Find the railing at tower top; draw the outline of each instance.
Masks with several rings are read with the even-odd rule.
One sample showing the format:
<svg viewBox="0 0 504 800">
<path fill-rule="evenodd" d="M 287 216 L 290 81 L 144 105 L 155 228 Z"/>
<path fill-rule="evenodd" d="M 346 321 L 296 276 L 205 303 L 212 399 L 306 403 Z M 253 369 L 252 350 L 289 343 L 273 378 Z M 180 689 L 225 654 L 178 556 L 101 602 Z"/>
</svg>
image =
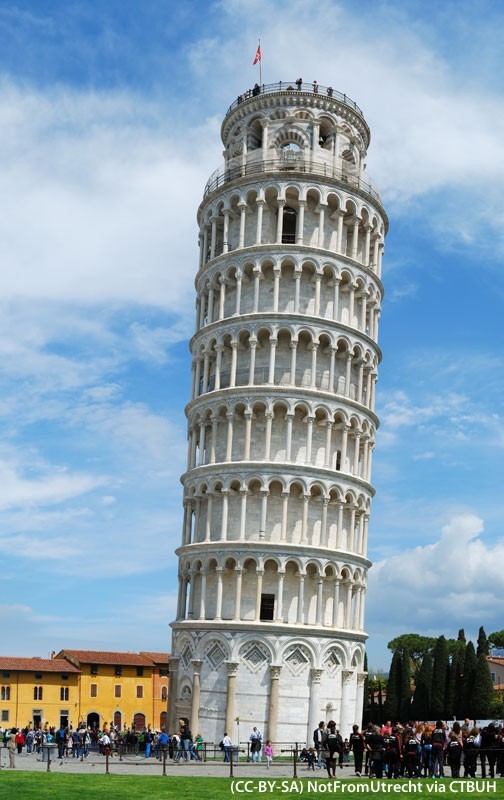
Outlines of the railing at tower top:
<svg viewBox="0 0 504 800">
<path fill-rule="evenodd" d="M 315 162 L 310 155 L 306 156 L 301 153 L 288 153 L 274 159 L 252 161 L 242 165 L 220 168 L 211 175 L 205 187 L 204 194 L 204 199 L 215 190 L 232 181 L 242 177 L 249 177 L 257 174 L 278 171 L 301 172 L 325 178 L 332 178 L 343 183 L 354 189 L 360 190 L 370 196 L 381 205 L 382 201 L 380 194 L 374 185 L 349 171 L 325 162 Z"/>
<path fill-rule="evenodd" d="M 296 94 L 305 93 L 317 96 L 327 97 L 337 101 L 342 102 L 363 117 L 363 112 L 357 104 L 346 95 L 330 87 L 320 86 L 315 83 L 304 83 L 299 81 L 285 82 L 280 82 L 269 84 L 256 85 L 254 88 L 247 90 L 233 102 L 226 112 L 226 116 L 240 105 L 248 100 L 261 95 L 282 92 L 287 92 Z"/>
</svg>

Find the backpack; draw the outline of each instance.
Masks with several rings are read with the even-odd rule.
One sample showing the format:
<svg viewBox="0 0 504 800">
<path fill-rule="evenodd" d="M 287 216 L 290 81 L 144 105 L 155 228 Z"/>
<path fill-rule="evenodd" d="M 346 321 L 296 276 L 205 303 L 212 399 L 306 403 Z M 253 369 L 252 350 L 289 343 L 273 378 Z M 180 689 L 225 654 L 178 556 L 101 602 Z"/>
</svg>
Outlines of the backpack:
<svg viewBox="0 0 504 800">
<path fill-rule="evenodd" d="M 224 745 L 223 740 L 221 740 L 218 746 L 219 746 L 220 750 L 224 750 Z"/>
</svg>

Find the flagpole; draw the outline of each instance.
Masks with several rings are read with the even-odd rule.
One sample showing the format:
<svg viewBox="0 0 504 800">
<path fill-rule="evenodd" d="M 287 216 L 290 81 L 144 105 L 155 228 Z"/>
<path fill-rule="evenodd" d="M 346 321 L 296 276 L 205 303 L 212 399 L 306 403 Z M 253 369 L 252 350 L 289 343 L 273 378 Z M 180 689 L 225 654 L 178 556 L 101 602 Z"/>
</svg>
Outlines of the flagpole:
<svg viewBox="0 0 504 800">
<path fill-rule="evenodd" d="M 262 60 L 261 41 L 259 37 L 259 44 L 260 58 L 259 62 L 260 70 L 260 81 L 259 83 L 262 89 Z"/>
</svg>

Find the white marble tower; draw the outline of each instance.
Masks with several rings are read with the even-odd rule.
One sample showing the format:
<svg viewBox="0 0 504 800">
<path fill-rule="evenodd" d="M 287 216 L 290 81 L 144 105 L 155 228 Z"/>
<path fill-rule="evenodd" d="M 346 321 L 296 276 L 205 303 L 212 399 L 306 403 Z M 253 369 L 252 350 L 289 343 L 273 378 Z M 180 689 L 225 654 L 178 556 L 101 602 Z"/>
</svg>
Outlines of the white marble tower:
<svg viewBox="0 0 504 800">
<path fill-rule="evenodd" d="M 362 718 L 365 632 L 363 623 L 367 570 L 367 537 L 372 495 L 371 460 L 378 421 L 373 408 L 380 351 L 377 342 L 382 295 L 381 264 L 387 220 L 379 194 L 363 171 L 371 133 L 356 103 L 329 88 L 282 83 L 263 86 L 259 94 L 247 93 L 232 104 L 223 120 L 224 165 L 209 178 L 199 210 L 200 260 L 196 283 L 196 330 L 191 342 L 193 381 L 188 417 L 188 464 L 184 476 L 184 524 L 179 556 L 179 600 L 173 635 L 170 675 L 170 729 L 181 714 L 190 717 L 193 732 L 201 731 L 207 740 L 219 741 L 224 731 L 243 740 L 255 724 L 273 741 L 307 741 L 320 720 L 334 718 L 344 736 Z"/>
</svg>

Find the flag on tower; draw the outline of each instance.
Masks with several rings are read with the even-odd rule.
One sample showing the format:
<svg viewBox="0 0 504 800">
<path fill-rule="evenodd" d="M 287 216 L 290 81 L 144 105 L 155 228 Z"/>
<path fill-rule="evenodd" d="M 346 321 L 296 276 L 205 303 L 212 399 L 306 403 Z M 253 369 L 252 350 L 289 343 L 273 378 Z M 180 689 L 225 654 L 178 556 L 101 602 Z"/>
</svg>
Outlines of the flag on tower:
<svg viewBox="0 0 504 800">
<path fill-rule="evenodd" d="M 253 62 L 253 65 L 261 61 L 261 47 L 259 43 L 256 53 L 255 58 Z"/>
</svg>

